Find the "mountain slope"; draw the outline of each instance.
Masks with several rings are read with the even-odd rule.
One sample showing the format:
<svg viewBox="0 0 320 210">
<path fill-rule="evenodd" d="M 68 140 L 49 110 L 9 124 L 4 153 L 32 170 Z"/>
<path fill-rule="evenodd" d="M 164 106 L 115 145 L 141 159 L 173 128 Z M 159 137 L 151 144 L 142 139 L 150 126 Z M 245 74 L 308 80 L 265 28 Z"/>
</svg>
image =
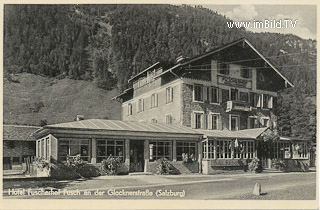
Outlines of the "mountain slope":
<svg viewBox="0 0 320 210">
<path fill-rule="evenodd" d="M 118 90 L 107 91 L 96 87 L 92 82 L 77 80 L 65 79 L 59 80 L 52 78 L 44 77 L 26 73 L 21 74 L 17 74 L 13 79 L 17 82 L 10 82 L 5 79 L 3 93 L 4 101 L 3 108 L 4 124 L 40 125 L 40 120 L 46 119 L 49 125 L 50 124 L 72 121 L 76 118 L 76 115 L 84 115 L 86 119 L 94 118 L 107 119 L 120 119 L 120 105 L 117 101 L 112 101 L 111 98 L 118 94 Z"/>
</svg>

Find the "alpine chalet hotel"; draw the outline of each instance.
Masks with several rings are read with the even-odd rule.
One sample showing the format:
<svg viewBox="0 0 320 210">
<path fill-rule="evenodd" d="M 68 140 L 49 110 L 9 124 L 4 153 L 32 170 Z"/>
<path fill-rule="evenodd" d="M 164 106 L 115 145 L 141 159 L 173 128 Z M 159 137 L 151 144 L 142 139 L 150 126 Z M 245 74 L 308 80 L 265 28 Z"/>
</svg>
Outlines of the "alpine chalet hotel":
<svg viewBox="0 0 320 210">
<path fill-rule="evenodd" d="M 309 157 L 309 153 L 306 142 L 282 137 L 274 146 L 271 151 L 266 153 L 263 138 L 264 134 L 277 126 L 274 112 L 278 91 L 294 86 L 269 61 L 254 48 L 250 42 L 243 38 L 219 48 L 191 59 L 177 58 L 175 64 L 168 68 L 164 68 L 159 61 L 128 80 L 130 88 L 114 98 L 122 103 L 122 121 L 93 119 L 53 125 L 48 125 L 36 132 L 37 140 L 37 156 L 52 157 L 58 159 L 64 159 L 66 154 L 71 155 L 81 154 L 86 161 L 97 164 L 110 155 L 123 158 L 123 164 L 122 171 L 127 172 L 156 172 L 156 159 L 165 158 L 170 160 L 174 168 L 180 173 L 196 173 L 211 174 L 220 169 L 238 168 L 257 156 L 262 161 L 265 168 L 271 168 L 271 158 L 279 158 L 302 162 L 307 165 Z M 185 163 L 186 156 L 189 161 Z"/>
</svg>

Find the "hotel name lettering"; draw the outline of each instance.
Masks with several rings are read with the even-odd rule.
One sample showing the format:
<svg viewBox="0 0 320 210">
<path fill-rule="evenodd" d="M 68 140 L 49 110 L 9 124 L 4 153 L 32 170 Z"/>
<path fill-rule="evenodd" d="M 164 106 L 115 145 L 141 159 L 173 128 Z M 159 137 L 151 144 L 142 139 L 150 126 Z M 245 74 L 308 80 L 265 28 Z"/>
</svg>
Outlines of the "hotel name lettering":
<svg viewBox="0 0 320 210">
<path fill-rule="evenodd" d="M 231 86 L 250 89 L 252 88 L 252 82 L 247 80 L 240 79 L 227 77 L 223 76 L 218 76 L 218 84 L 221 84 Z"/>
</svg>

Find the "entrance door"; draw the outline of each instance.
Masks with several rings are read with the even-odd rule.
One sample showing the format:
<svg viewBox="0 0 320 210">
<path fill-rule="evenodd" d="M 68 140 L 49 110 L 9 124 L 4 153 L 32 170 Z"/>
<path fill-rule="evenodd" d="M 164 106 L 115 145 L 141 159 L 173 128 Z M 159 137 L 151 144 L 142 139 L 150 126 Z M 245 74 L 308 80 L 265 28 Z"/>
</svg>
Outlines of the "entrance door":
<svg viewBox="0 0 320 210">
<path fill-rule="evenodd" d="M 140 140 L 132 140 L 130 143 L 130 172 L 143 172 L 144 170 L 144 141 Z"/>
</svg>

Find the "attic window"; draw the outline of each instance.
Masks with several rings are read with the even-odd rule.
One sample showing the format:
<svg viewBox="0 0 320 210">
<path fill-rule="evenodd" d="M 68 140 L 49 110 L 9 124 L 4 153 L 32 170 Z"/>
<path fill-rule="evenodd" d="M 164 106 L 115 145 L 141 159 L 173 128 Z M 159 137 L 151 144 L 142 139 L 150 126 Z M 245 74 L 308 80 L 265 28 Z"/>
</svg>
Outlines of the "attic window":
<svg viewBox="0 0 320 210">
<path fill-rule="evenodd" d="M 229 64 L 224 63 L 220 62 L 218 64 L 218 73 L 220 74 L 229 75 Z"/>
</svg>

